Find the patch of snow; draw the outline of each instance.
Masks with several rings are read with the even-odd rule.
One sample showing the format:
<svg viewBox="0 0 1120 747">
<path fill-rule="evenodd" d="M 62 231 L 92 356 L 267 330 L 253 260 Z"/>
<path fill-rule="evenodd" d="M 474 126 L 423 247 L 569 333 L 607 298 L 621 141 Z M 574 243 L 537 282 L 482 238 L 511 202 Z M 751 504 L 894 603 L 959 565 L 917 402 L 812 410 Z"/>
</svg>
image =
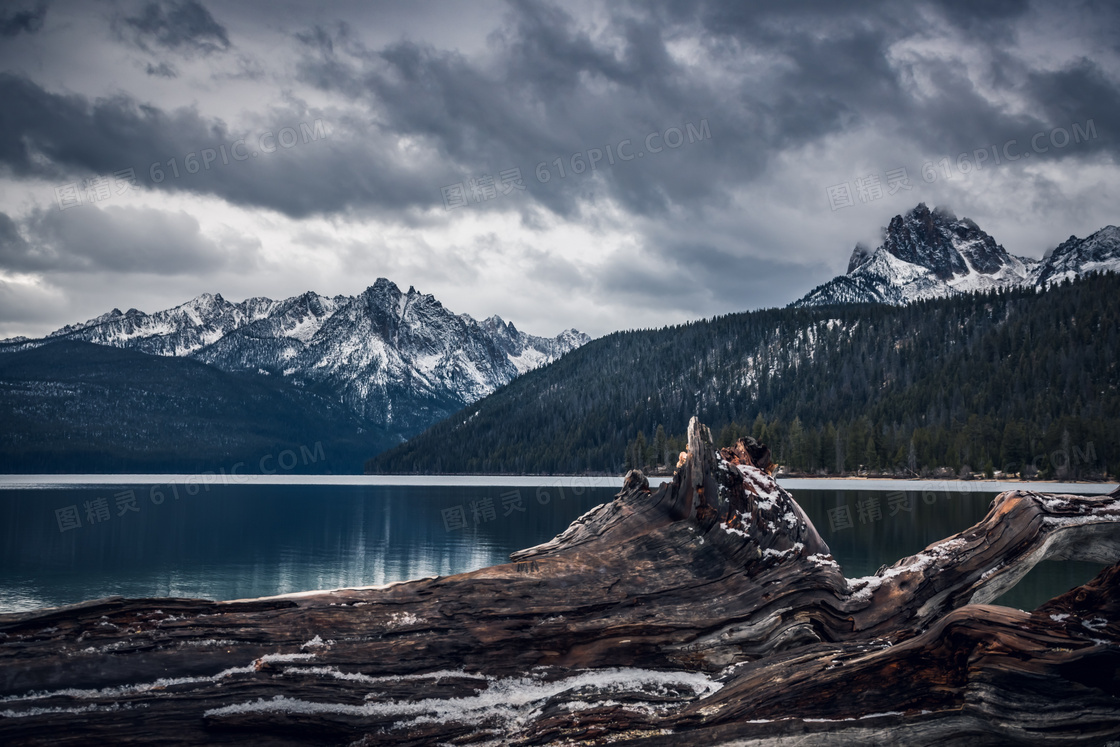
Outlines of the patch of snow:
<svg viewBox="0 0 1120 747">
<path fill-rule="evenodd" d="M 867 714 L 857 717 L 851 717 L 840 719 L 814 718 L 801 719 L 806 722 L 816 722 L 820 723 L 827 722 L 842 722 L 878 718 L 892 716 L 900 716 L 905 714 L 903 712 L 895 711 L 883 712 Z"/>
<path fill-rule="evenodd" d="M 254 667 L 262 664 L 281 663 L 306 660 L 315 658 L 316 654 L 306 653 L 290 653 L 286 654 L 278 653 L 276 654 L 268 654 L 260 657 L 254 661 Z"/>
<path fill-rule="evenodd" d="M 93 712 L 111 712 L 124 709 L 131 710 L 131 705 L 122 706 L 117 703 L 103 706 L 94 704 L 78 707 L 32 708 L 19 711 L 0 711 L 0 718 L 17 718 L 66 713 L 75 714 Z"/>
<path fill-rule="evenodd" d="M 982 581 L 986 580 L 1002 568 L 1004 564 L 1001 562 L 992 568 L 988 570 L 981 574 L 980 579 Z"/>
<path fill-rule="evenodd" d="M 363 717 L 401 717 L 396 727 L 405 728 L 421 723 L 475 723 L 495 717 L 511 730 L 538 714 L 545 701 L 577 690 L 581 695 L 644 692 L 663 697 L 672 695 L 674 690 L 691 690 L 693 696 L 702 699 L 719 690 L 723 685 L 701 673 L 656 671 L 631 668 L 599 670 L 585 670 L 560 680 L 548 682 L 528 677 L 488 678 L 489 687 L 475 695 L 449 699 L 431 698 L 413 701 L 366 702 L 362 705 L 302 700 L 279 695 L 268 701 L 263 698 L 207 710 L 204 715 L 214 717 L 243 714 L 285 713 L 292 714 L 333 714 Z"/>
<path fill-rule="evenodd" d="M 873 594 L 882 584 L 882 578 L 878 576 L 868 576 L 855 579 L 847 579 L 848 584 L 851 592 L 850 596 L 853 600 L 862 602 L 870 600 Z"/>
<path fill-rule="evenodd" d="M 391 627 L 399 627 L 415 625 L 423 620 L 412 612 L 406 612 L 402 613 L 398 612 L 391 615 L 388 624 Z"/>
<path fill-rule="evenodd" d="M 832 556 L 820 553 L 817 553 L 812 555 L 808 556 L 808 560 L 821 566 L 829 566 L 839 568 L 839 565 Z"/>
<path fill-rule="evenodd" d="M 740 536 L 746 539 L 750 539 L 750 535 L 743 531 L 735 527 L 730 526 L 724 523 L 721 523 L 720 526 L 726 533 Z"/>
</svg>

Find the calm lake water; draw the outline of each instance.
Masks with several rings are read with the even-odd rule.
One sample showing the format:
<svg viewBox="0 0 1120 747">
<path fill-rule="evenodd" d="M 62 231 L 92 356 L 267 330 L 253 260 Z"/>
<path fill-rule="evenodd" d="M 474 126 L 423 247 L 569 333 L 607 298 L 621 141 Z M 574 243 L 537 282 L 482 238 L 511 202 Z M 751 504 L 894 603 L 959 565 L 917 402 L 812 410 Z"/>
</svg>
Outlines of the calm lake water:
<svg viewBox="0 0 1120 747">
<path fill-rule="evenodd" d="M 133 480 L 87 485 L 65 483 L 0 489 L 0 612 L 19 611 L 113 595 L 132 597 L 166 596 L 238 599 L 310 590 L 379 584 L 427 576 L 455 574 L 507 561 L 510 552 L 549 540 L 591 507 L 612 499 L 622 480 L 601 477 L 599 481 L 542 479 L 492 478 L 499 485 L 484 485 L 476 478 L 459 485 L 283 484 L 139 484 Z M 985 515 L 994 492 L 793 489 L 793 494 L 819 529 L 848 577 L 863 576 L 975 523 Z M 1040 565 L 1000 602 L 1026 610 L 1097 575 L 1100 565 L 1054 561 Z"/>
</svg>

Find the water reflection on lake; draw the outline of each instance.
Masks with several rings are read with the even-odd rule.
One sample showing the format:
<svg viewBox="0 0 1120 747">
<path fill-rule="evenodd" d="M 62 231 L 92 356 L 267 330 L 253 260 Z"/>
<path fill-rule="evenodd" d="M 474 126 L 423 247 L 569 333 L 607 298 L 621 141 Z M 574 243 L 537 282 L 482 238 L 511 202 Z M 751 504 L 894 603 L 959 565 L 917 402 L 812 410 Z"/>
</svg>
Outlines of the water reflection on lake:
<svg viewBox="0 0 1120 747">
<path fill-rule="evenodd" d="M 987 491 L 959 492 L 926 491 L 794 490 L 793 495 L 817 527 L 848 578 L 874 574 L 879 567 L 920 551 L 931 544 L 972 526 L 985 516 L 996 493 Z M 1104 567 L 1098 564 L 1070 561 L 1047 561 L 1037 565 L 1019 584 L 994 603 L 1031 610 L 1060 593 L 1091 580 Z"/>
<path fill-rule="evenodd" d="M 368 585 L 467 571 L 507 561 L 509 552 L 546 541 L 591 507 L 614 498 L 620 480 L 610 487 L 591 487 L 566 479 L 558 486 L 415 485 L 405 486 L 336 484 L 171 486 L 125 484 L 0 490 L 0 611 L 9 612 L 118 594 L 130 597 L 172 596 L 234 599 L 309 590 Z M 820 530 L 848 577 L 864 575 L 975 523 L 984 515 L 994 493 L 893 493 L 847 490 L 793 490 L 795 496 Z M 1090 563 L 1043 563 L 1001 602 L 1027 609 L 1094 576 L 1100 568 Z M 905 494 L 910 510 L 901 506 Z"/>
</svg>

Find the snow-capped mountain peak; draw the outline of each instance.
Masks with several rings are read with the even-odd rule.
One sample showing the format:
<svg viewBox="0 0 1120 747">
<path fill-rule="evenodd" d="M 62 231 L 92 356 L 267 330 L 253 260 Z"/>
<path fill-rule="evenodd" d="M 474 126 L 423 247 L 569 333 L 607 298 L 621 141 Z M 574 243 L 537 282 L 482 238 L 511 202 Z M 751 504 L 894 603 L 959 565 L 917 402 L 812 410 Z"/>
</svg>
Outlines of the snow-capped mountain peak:
<svg viewBox="0 0 1120 747">
<path fill-rule="evenodd" d="M 1046 256 L 1036 272 L 1034 281 L 1039 284 L 1051 284 L 1086 273 L 1106 271 L 1120 272 L 1120 228 L 1110 224 L 1082 240 L 1071 236 Z"/>
<path fill-rule="evenodd" d="M 882 244 L 873 252 L 858 244 L 850 257 L 847 273 L 818 287 L 791 306 L 805 306 L 844 303 L 885 303 L 899 305 L 919 300 L 963 293 L 1032 284 L 1047 284 L 1090 272 L 1105 270 L 1120 271 L 1120 229 L 1110 225 L 1085 239 L 1072 237 L 1039 261 L 1018 257 L 1008 252 L 970 218 L 957 218 L 950 210 L 940 207 L 931 210 L 923 203 L 907 213 L 895 216 L 884 230 Z"/>
<path fill-rule="evenodd" d="M 32 347 L 57 338 L 76 339 L 160 355 L 193 357 L 227 371 L 273 374 L 332 395 L 362 417 L 401 435 L 410 435 L 497 389 L 522 373 L 549 362 L 590 340 L 588 336 L 570 329 L 551 339 L 526 334 L 496 315 L 480 322 L 466 314 L 456 314 L 446 309 L 439 300 L 410 286 L 407 292 L 383 277 L 356 296 L 323 296 L 313 292 L 278 301 L 260 296 L 233 304 L 217 293 L 204 293 L 180 305 L 149 315 L 134 309 L 122 314 L 118 308 L 86 322 L 65 327 L 40 340 L 16 340 L 8 349 Z"/>
</svg>

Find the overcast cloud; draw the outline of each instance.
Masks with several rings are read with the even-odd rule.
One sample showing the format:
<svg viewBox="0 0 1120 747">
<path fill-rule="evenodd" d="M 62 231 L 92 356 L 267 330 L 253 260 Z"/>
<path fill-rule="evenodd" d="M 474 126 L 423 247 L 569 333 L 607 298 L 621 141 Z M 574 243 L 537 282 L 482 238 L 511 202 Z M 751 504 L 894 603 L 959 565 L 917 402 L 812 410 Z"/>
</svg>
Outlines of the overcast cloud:
<svg viewBox="0 0 1120 747">
<path fill-rule="evenodd" d="M 38 335 L 117 307 L 157 311 L 208 291 L 227 297 L 356 294 L 381 276 L 435 295 L 451 309 L 480 317 L 498 314 L 539 335 L 575 326 L 594 335 L 788 303 L 844 269 L 857 240 L 874 245 L 891 217 L 924 201 L 972 218 L 1013 253 L 1036 258 L 1066 238 L 1120 223 L 1117 127 L 1120 123 L 1120 11 L 1114 3 L 938 2 L 288 3 L 163 1 L 8 3 L 0 18 L 0 336 Z M 827 188 L 848 184 L 854 204 L 841 206 Z M 904 168 L 908 182 L 888 184 Z"/>
</svg>

